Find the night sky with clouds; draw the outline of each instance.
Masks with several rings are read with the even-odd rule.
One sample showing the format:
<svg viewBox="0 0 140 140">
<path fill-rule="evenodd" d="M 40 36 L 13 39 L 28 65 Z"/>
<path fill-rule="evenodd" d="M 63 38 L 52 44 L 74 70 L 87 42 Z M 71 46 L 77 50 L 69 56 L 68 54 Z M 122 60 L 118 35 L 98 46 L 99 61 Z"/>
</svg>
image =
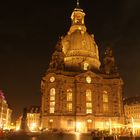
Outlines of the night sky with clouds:
<svg viewBox="0 0 140 140">
<path fill-rule="evenodd" d="M 32 105 L 40 105 L 41 100 L 40 85 L 41 79 L 48 67 L 49 62 L 57 41 L 59 37 L 66 34 L 69 29 L 71 22 L 70 17 L 73 10 L 76 6 L 76 0 L 46 0 L 44 3 L 40 1 L 31 3 L 18 3 L 13 1 L 1 4 L 0 7 L 0 89 L 4 92 L 9 105 L 13 110 L 13 118 L 15 119 L 22 111 L 24 107 L 28 107 Z M 105 48 L 109 46 L 113 49 L 113 53 L 118 67 L 125 84 L 124 89 L 124 96 L 132 96 L 140 94 L 140 0 L 80 0 L 80 6 L 86 14 L 85 21 L 88 32 L 94 34 L 96 43 L 98 44 L 101 62 Z"/>
</svg>

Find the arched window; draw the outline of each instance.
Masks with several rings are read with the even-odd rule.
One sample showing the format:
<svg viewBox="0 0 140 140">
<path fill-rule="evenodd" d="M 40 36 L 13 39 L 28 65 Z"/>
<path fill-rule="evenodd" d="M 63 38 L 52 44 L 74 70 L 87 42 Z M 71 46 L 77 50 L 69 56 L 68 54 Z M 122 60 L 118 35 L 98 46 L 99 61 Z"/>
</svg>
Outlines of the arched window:
<svg viewBox="0 0 140 140">
<path fill-rule="evenodd" d="M 86 91 L 86 101 L 91 101 L 92 99 L 92 94 L 90 89 L 89 89 L 87 90 Z"/>
<path fill-rule="evenodd" d="M 104 112 L 108 112 L 109 108 L 108 110 L 108 95 L 107 91 L 103 91 L 103 110 Z"/>
<path fill-rule="evenodd" d="M 72 91 L 73 90 L 69 89 L 67 91 L 67 101 L 72 101 Z"/>
<path fill-rule="evenodd" d="M 72 112 L 72 89 L 68 89 L 66 95 L 67 99 L 67 103 L 66 107 L 68 112 Z"/>
<path fill-rule="evenodd" d="M 55 88 L 51 88 L 50 91 L 50 113 L 54 113 L 55 109 Z"/>
<path fill-rule="evenodd" d="M 88 70 L 89 65 L 86 61 L 84 64 L 84 70 Z"/>
<path fill-rule="evenodd" d="M 50 91 L 50 95 L 55 95 L 55 88 L 51 88 Z"/>
<path fill-rule="evenodd" d="M 87 114 L 91 114 L 92 112 L 92 93 L 90 89 L 87 89 L 86 92 L 86 112 Z"/>
<path fill-rule="evenodd" d="M 50 91 L 50 101 L 54 101 L 55 99 L 55 88 L 51 88 Z"/>
<path fill-rule="evenodd" d="M 103 101 L 104 103 L 108 103 L 108 95 L 107 91 L 104 91 L 103 94 Z"/>
<path fill-rule="evenodd" d="M 53 121 L 54 123 L 53 119 L 49 119 L 48 122 L 49 129 L 50 127 L 52 130 L 53 125 Z"/>
</svg>

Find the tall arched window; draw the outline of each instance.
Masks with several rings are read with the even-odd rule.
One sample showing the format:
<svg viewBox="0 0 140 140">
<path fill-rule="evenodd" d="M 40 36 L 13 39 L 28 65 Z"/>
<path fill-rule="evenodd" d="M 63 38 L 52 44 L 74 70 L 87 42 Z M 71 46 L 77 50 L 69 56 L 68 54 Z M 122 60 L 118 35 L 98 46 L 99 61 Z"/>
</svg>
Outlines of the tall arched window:
<svg viewBox="0 0 140 140">
<path fill-rule="evenodd" d="M 90 89 L 87 89 L 86 92 L 86 101 L 91 101 L 92 99 L 92 93 Z"/>
<path fill-rule="evenodd" d="M 50 95 L 53 95 L 51 96 L 55 95 L 55 88 L 51 88 L 50 91 Z"/>
<path fill-rule="evenodd" d="M 50 91 L 50 113 L 54 113 L 55 109 L 55 88 L 51 88 Z"/>
<path fill-rule="evenodd" d="M 72 89 L 68 89 L 66 95 L 67 99 L 67 103 L 66 108 L 67 106 L 67 111 L 70 112 L 72 111 Z"/>
<path fill-rule="evenodd" d="M 73 90 L 69 89 L 67 91 L 67 101 L 72 101 L 72 91 Z"/>
<path fill-rule="evenodd" d="M 109 108 L 108 110 L 108 95 L 107 91 L 103 91 L 103 110 L 104 112 L 108 112 Z"/>
<path fill-rule="evenodd" d="M 90 89 L 87 89 L 86 92 L 86 113 L 88 114 L 92 113 L 92 93 Z"/>
</svg>

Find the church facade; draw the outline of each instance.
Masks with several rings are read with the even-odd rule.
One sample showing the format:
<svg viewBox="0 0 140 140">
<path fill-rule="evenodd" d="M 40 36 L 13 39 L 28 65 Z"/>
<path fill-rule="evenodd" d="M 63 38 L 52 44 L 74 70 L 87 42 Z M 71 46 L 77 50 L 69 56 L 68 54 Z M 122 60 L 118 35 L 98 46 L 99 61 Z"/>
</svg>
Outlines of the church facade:
<svg viewBox="0 0 140 140">
<path fill-rule="evenodd" d="M 99 58 L 98 47 L 94 39 L 94 35 L 88 34 L 87 29 L 84 22 L 84 18 L 85 14 L 82 8 L 76 7 L 72 13 L 71 17 L 72 23 L 70 28 L 66 36 L 61 37 L 56 44 L 56 48 L 53 54 L 47 71 L 42 79 L 41 84 L 42 99 L 41 104 L 41 116 L 42 128 L 55 129 L 61 129 L 69 131 L 74 131 L 85 132 L 90 131 L 94 129 L 98 129 L 102 130 L 115 128 L 124 122 L 124 117 L 122 96 L 123 90 L 123 81 L 119 74 L 115 65 L 115 61 L 111 49 L 107 48 L 102 66 Z"/>
</svg>

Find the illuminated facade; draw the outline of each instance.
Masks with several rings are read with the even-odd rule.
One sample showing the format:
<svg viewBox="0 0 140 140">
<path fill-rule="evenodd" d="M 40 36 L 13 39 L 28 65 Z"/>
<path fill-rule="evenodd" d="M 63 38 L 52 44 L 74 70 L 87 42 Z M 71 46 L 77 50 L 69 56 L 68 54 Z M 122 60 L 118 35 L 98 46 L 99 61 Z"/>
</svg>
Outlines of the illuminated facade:
<svg viewBox="0 0 140 140">
<path fill-rule="evenodd" d="M 102 66 L 99 59 L 98 47 L 94 39 L 94 34 L 88 34 L 87 29 L 84 23 L 84 18 L 85 14 L 81 8 L 75 8 L 71 16 L 72 24 L 66 36 L 61 37 L 56 45 L 56 49 L 52 56 L 49 67 L 45 75 L 42 79 L 41 83 L 42 99 L 41 115 L 42 121 L 42 128 L 57 129 L 62 129 L 71 131 L 75 131 L 86 132 L 93 129 L 109 129 L 110 127 L 109 123 L 112 122 L 112 127 L 118 124 L 123 123 L 124 119 L 123 107 L 122 96 L 122 92 L 123 82 L 117 71 L 115 64 L 114 58 L 112 54 L 112 50 L 108 48 L 106 51 L 105 56 Z"/>
<path fill-rule="evenodd" d="M 129 129 L 130 128 L 132 127 L 132 123 L 134 123 L 135 132 L 136 134 L 140 134 L 140 96 L 136 96 L 138 97 L 134 97 L 126 98 L 124 101 L 124 109 L 126 120 L 126 125 Z"/>
<path fill-rule="evenodd" d="M 33 106 L 28 110 L 27 117 L 27 124 L 30 131 L 38 131 L 40 127 L 40 107 L 38 106 Z"/>
<path fill-rule="evenodd" d="M 34 106 L 30 107 L 27 111 L 27 126 L 29 131 L 39 131 L 41 122 L 40 117 L 40 107 L 38 106 Z M 21 123 L 22 117 L 21 115 L 16 121 L 16 130 L 20 130 Z"/>
<path fill-rule="evenodd" d="M 21 116 L 16 120 L 16 124 L 15 127 L 16 131 L 19 131 L 20 129 L 21 122 L 22 116 Z"/>
<path fill-rule="evenodd" d="M 7 102 L 4 96 L 4 94 L 1 90 L 0 92 L 0 128 L 5 129 L 9 129 L 11 125 L 11 119 L 12 111 L 8 106 Z"/>
</svg>

